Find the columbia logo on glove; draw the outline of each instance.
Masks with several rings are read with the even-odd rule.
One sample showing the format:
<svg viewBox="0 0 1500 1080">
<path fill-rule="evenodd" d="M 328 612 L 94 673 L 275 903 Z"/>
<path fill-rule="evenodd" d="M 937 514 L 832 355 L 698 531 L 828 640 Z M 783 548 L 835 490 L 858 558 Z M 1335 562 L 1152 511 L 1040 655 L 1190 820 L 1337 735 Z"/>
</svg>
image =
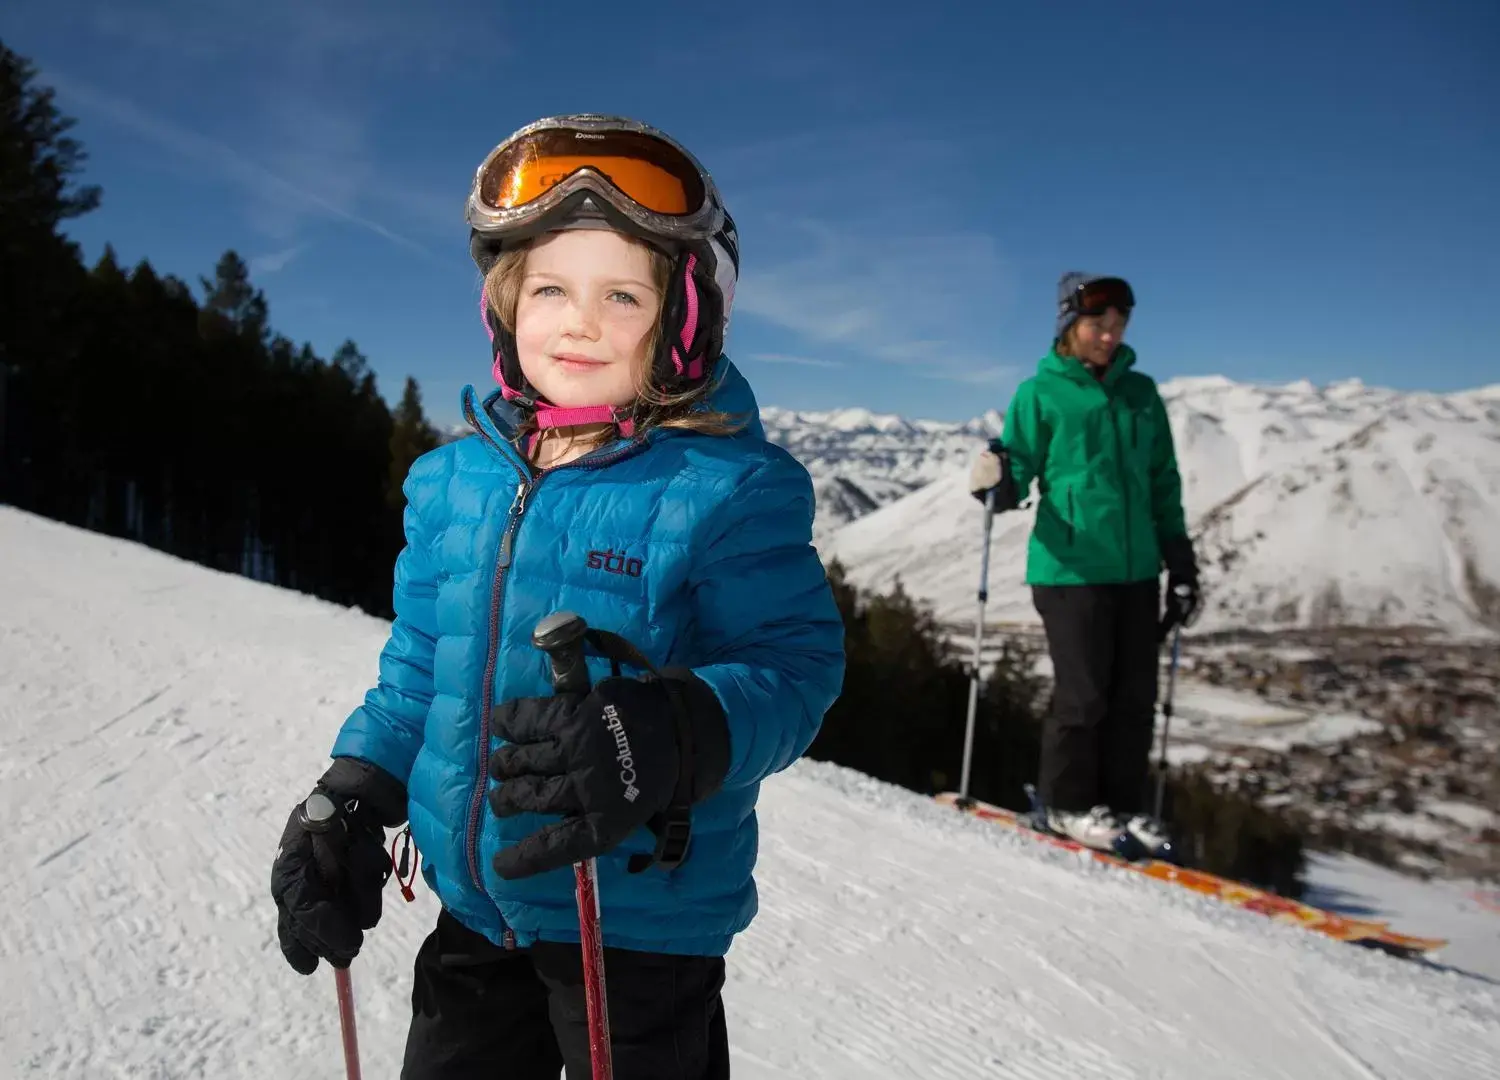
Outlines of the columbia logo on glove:
<svg viewBox="0 0 1500 1080">
<path fill-rule="evenodd" d="M 607 704 L 603 711 L 607 729 L 613 734 L 617 750 L 616 760 L 621 766 L 620 779 L 625 788 L 625 800 L 633 804 L 640 793 L 635 785 L 636 773 L 627 735 L 621 722 L 616 707 L 612 704 Z"/>
</svg>

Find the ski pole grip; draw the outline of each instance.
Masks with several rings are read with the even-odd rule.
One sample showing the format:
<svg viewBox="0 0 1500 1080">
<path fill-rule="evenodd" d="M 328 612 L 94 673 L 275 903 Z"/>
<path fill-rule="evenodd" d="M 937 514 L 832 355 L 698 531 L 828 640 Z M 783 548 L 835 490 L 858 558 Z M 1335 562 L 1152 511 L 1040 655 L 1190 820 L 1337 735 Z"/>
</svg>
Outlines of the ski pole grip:
<svg viewBox="0 0 1500 1080">
<path fill-rule="evenodd" d="M 557 611 L 541 619 L 534 628 L 532 638 L 535 647 L 547 653 L 551 664 L 554 693 L 587 694 L 591 688 L 584 655 L 584 641 L 589 626 L 581 616 L 569 611 Z"/>
<path fill-rule="evenodd" d="M 302 829 L 322 839 L 314 839 L 312 846 L 315 863 L 321 876 L 331 885 L 336 884 L 339 878 L 341 869 L 338 849 L 342 848 L 340 832 L 344 827 L 339 807 L 330 796 L 321 791 L 314 791 L 304 802 L 299 810 L 298 821 Z"/>
</svg>

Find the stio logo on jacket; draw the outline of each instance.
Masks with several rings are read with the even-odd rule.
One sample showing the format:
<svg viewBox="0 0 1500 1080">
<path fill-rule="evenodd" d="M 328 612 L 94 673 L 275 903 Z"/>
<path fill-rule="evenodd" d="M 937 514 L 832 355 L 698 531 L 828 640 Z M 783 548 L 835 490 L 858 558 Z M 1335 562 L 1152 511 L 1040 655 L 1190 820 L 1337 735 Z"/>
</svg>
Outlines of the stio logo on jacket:
<svg viewBox="0 0 1500 1080">
<path fill-rule="evenodd" d="M 643 570 L 643 560 L 635 557 L 628 557 L 622 552 L 618 553 L 611 548 L 603 551 L 591 550 L 587 552 L 587 566 L 592 569 L 639 578 Z"/>
</svg>

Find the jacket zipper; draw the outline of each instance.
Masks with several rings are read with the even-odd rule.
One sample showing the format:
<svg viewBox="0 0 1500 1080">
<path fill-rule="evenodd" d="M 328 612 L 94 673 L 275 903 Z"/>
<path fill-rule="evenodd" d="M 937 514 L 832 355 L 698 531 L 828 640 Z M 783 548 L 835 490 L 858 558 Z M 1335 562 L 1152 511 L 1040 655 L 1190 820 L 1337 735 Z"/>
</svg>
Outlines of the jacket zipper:
<svg viewBox="0 0 1500 1080">
<path fill-rule="evenodd" d="M 1123 445 L 1114 398 L 1110 397 L 1108 401 L 1108 409 L 1114 436 L 1116 451 L 1116 466 L 1124 510 L 1125 530 L 1126 572 L 1128 576 L 1133 566 L 1131 515 L 1131 495 L 1128 485 L 1128 479 L 1124 462 Z"/>
<path fill-rule="evenodd" d="M 509 512 L 509 520 L 498 549 L 494 568 L 490 603 L 487 653 L 481 697 L 480 729 L 476 746 L 477 770 L 470 808 L 466 839 L 466 849 L 471 877 L 476 887 L 484 889 L 478 861 L 478 836 L 488 769 L 487 752 L 491 736 L 489 721 L 497 656 L 498 625 L 503 591 L 504 578 L 510 564 L 513 540 L 534 481 L 523 476 Z"/>
<path fill-rule="evenodd" d="M 509 513 L 509 519 L 497 553 L 492 585 L 488 650 L 481 696 L 480 729 L 476 746 L 477 770 L 466 832 L 465 848 L 469 870 L 474 886 L 487 896 L 478 864 L 478 829 L 488 768 L 486 750 L 490 740 L 489 721 L 496 654 L 495 642 L 497 634 L 504 570 L 509 564 L 512 538 L 525 508 L 526 499 L 534 482 L 521 468 L 515 467 L 520 483 Z M 466 419 L 479 435 L 504 459 L 506 455 L 476 421 L 471 408 L 466 405 Z M 516 943 L 515 934 L 502 917 L 504 949 L 513 949 Z"/>
<path fill-rule="evenodd" d="M 465 848 L 472 884 L 488 896 L 479 865 L 478 842 L 488 768 L 488 748 L 491 740 L 490 715 L 493 704 L 493 689 L 498 657 L 498 635 L 505 577 L 511 563 L 514 540 L 530 494 L 547 475 L 565 468 L 601 468 L 629 456 L 640 444 L 633 442 L 620 451 L 590 460 L 584 459 L 543 470 L 533 478 L 517 467 L 520 485 L 509 512 L 509 520 L 497 552 L 493 576 L 484 681 L 481 691 L 480 731 L 476 746 L 476 777 L 471 799 Z M 476 421 L 471 410 L 467 409 L 466 419 L 479 435 L 503 458 L 508 457 L 494 440 Z M 506 947 L 514 947 L 514 935 L 508 926 L 505 931 Z"/>
<path fill-rule="evenodd" d="M 1075 541 L 1075 529 L 1074 518 L 1075 514 L 1074 503 L 1074 487 L 1070 484 L 1067 489 L 1067 513 L 1068 541 L 1071 546 Z"/>
</svg>

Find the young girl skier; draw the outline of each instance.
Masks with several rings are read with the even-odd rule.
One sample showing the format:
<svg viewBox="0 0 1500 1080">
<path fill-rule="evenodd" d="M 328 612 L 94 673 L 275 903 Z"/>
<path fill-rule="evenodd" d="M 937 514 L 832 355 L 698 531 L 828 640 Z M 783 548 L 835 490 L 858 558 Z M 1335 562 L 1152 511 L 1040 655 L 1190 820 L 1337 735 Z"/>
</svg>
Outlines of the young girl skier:
<svg viewBox="0 0 1500 1080">
<path fill-rule="evenodd" d="M 347 967 L 378 918 L 390 863 L 383 829 L 407 823 L 442 912 L 418 954 L 402 1080 L 582 1077 L 591 1069 L 572 863 L 596 857 L 614 1071 L 619 1080 L 728 1077 L 723 956 L 754 914 L 758 784 L 802 755 L 842 687 L 843 626 L 811 537 L 814 497 L 806 470 L 763 436 L 750 388 L 721 351 L 738 271 L 738 239 L 712 180 L 689 152 L 665 134 L 634 121 L 590 115 L 545 118 L 518 131 L 487 156 L 475 175 L 467 213 L 498 389 L 482 400 L 466 386 L 461 408 L 473 434 L 419 458 L 406 478 L 406 545 L 395 564 L 394 620 L 375 686 L 343 725 L 316 789 L 340 808 L 341 842 L 333 846 L 292 813 L 272 870 L 282 952 L 295 971 L 311 974 L 320 958 Z M 588 693 L 553 694 L 549 659 L 531 640 L 537 622 L 563 608 L 630 641 L 655 670 L 612 673 L 611 661 L 590 655 Z"/>
<path fill-rule="evenodd" d="M 1147 789 L 1161 637 L 1176 622 L 1191 622 L 1199 605 L 1197 565 L 1185 523 L 1174 441 L 1155 381 L 1134 369 L 1136 354 L 1122 339 L 1134 305 L 1133 291 L 1124 279 L 1068 273 L 1060 279 L 1054 344 L 1034 375 L 1020 384 L 1009 404 L 1002 437 L 974 461 L 969 489 L 981 499 L 995 489 L 997 511 L 1016 507 L 1037 479 L 1040 502 L 1029 545 L 1026 579 L 1044 627 L 1054 671 L 1053 705 L 1043 730 L 1038 787 L 1044 825 L 1089 847 L 1160 852 L 1168 841 L 1164 828 L 1147 811 Z M 1159 575 L 1164 565 L 1168 575 L 1167 609 L 1163 620 Z"/>
</svg>

